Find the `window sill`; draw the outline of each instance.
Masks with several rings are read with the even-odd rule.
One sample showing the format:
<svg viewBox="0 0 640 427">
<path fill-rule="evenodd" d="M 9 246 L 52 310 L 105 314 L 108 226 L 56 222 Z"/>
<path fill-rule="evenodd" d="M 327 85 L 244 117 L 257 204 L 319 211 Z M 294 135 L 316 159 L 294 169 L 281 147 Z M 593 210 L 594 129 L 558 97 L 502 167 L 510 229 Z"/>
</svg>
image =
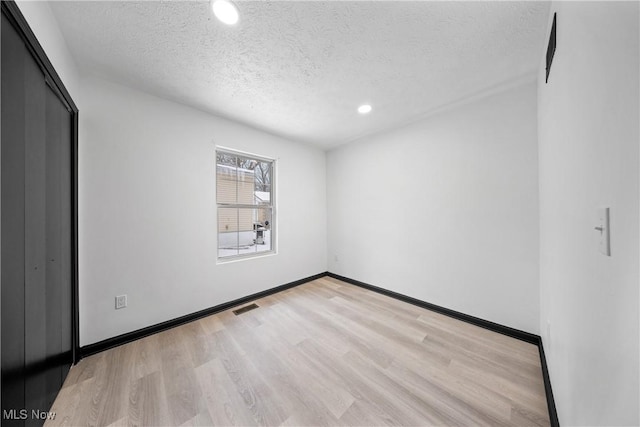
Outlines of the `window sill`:
<svg viewBox="0 0 640 427">
<path fill-rule="evenodd" d="M 242 255 L 232 256 L 221 258 L 217 258 L 217 265 L 223 264 L 227 264 L 245 261 L 255 259 L 263 258 L 277 255 L 277 253 L 274 249 L 270 251 L 265 251 L 259 254 L 248 254 Z"/>
</svg>

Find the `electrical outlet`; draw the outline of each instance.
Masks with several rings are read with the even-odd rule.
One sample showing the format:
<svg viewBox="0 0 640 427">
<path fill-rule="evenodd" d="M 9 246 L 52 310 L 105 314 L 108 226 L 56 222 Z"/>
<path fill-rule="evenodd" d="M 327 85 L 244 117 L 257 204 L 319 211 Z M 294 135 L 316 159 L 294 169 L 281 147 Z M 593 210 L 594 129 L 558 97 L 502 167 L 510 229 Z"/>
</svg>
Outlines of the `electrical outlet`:
<svg viewBox="0 0 640 427">
<path fill-rule="evenodd" d="M 115 308 L 117 309 L 121 309 L 127 307 L 127 295 L 120 295 L 115 297 Z"/>
<path fill-rule="evenodd" d="M 337 254 L 335 254 L 334 257 L 335 262 L 339 262 L 339 258 Z"/>
</svg>

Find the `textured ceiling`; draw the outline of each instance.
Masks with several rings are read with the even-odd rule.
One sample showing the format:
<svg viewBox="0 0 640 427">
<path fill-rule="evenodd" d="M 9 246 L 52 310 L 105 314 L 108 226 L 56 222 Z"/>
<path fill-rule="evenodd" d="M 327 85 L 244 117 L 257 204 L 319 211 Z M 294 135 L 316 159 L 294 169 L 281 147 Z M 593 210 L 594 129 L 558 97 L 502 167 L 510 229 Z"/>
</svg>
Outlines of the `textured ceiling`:
<svg viewBox="0 0 640 427">
<path fill-rule="evenodd" d="M 315 144 L 327 148 L 410 122 L 437 108 L 488 88 L 534 73 L 542 55 L 549 4 L 545 2 L 497 2 L 313 1 L 293 2 L 237 1 L 241 22 L 230 28 L 211 16 L 208 1 L 127 1 L 109 2 L 77 1 L 73 2 L 52 2 L 51 7 L 82 73 L 93 74 L 296 140 Z M 363 117 L 356 112 L 357 105 L 370 102 L 375 110 Z"/>
</svg>

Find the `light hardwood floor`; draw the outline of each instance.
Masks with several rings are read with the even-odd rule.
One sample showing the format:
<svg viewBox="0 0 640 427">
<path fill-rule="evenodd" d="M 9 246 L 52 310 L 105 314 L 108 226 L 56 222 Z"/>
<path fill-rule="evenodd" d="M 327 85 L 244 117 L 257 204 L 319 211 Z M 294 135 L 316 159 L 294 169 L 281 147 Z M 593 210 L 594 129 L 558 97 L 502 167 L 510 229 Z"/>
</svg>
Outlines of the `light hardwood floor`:
<svg viewBox="0 0 640 427">
<path fill-rule="evenodd" d="M 538 347 L 330 278 L 323 278 L 255 301 L 261 307 L 236 316 L 230 310 L 85 358 L 72 369 L 51 410 L 56 413 L 56 418 L 45 425 L 266 425 L 271 426 L 362 425 L 502 426 L 549 425 Z"/>
</svg>

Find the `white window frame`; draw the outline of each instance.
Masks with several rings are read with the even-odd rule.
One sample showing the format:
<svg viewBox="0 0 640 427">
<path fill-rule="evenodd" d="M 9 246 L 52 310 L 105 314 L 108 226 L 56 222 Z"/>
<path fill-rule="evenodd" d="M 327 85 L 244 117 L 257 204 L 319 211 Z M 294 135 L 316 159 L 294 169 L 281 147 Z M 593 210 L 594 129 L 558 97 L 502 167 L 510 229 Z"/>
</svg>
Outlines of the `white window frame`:
<svg viewBox="0 0 640 427">
<path fill-rule="evenodd" d="M 276 249 L 277 235 L 276 228 L 276 199 L 275 195 L 276 183 L 276 159 L 271 158 L 264 156 L 232 149 L 220 146 L 216 146 L 215 153 L 215 166 L 216 210 L 216 255 L 217 263 L 225 263 L 262 257 L 277 254 Z M 218 174 L 218 153 L 222 153 L 262 162 L 267 162 L 271 164 L 270 189 L 270 202 L 267 208 L 263 205 L 251 204 L 253 205 L 243 204 L 220 203 L 218 196 L 218 184 L 217 180 Z M 269 250 L 240 254 L 224 256 L 220 256 L 220 247 L 219 212 L 220 208 L 270 209 L 271 214 L 269 227 L 271 248 Z"/>
</svg>

